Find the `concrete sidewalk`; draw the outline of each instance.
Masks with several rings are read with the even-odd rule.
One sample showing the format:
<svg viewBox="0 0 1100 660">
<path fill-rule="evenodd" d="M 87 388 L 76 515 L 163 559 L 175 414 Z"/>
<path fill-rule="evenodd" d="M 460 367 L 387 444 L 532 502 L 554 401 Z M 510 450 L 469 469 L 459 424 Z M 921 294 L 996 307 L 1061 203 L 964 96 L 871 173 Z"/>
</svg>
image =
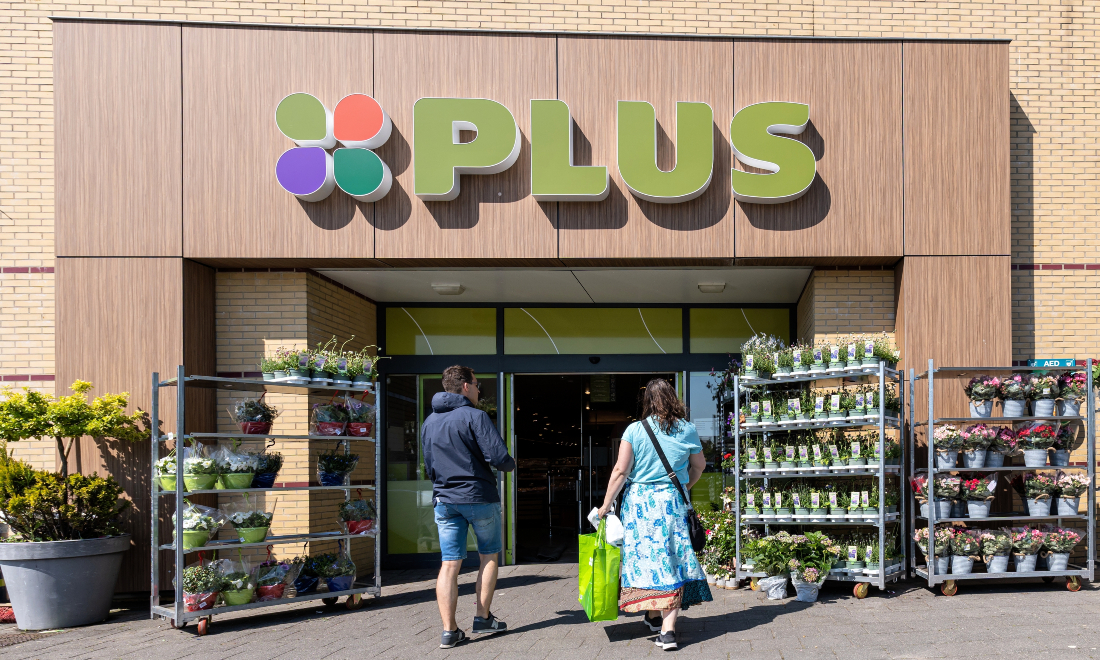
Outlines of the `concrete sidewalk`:
<svg viewBox="0 0 1100 660">
<path fill-rule="evenodd" d="M 434 598 L 434 575 L 418 572 L 387 573 L 381 599 L 368 600 L 364 609 L 325 608 L 315 601 L 254 613 L 215 617 L 209 636 L 198 637 L 193 624 L 180 632 L 140 611 L 119 611 L 102 625 L 32 636 L 30 640 L 8 645 L 19 633 L 9 624 L 0 629 L 0 658 L 15 660 L 27 658 L 240 658 L 244 659 L 299 658 L 552 658 L 556 660 L 663 656 L 637 615 L 623 616 L 617 622 L 588 623 L 576 599 L 576 565 L 554 564 L 502 568 L 493 611 L 512 628 L 507 634 L 472 640 L 449 652 L 438 648 L 441 626 Z M 1100 591 L 1091 585 L 1071 594 L 1060 580 L 1053 584 L 962 584 L 956 597 L 947 598 L 911 582 L 858 601 L 843 587 L 825 587 L 817 604 L 766 600 L 761 593 L 744 590 L 715 590 L 715 601 L 690 610 L 681 618 L 680 654 L 708 658 L 836 658 L 846 660 L 878 658 L 965 658 L 972 660 L 1012 657 L 1100 658 Z M 460 624 L 468 633 L 474 610 L 473 572 L 461 575 Z"/>
</svg>

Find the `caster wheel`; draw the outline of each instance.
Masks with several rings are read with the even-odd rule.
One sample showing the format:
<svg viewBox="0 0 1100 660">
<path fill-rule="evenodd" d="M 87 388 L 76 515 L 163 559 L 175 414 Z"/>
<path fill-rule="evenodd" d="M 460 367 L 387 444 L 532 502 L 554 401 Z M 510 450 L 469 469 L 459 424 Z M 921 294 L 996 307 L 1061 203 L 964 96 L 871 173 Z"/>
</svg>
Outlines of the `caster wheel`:
<svg viewBox="0 0 1100 660">
<path fill-rule="evenodd" d="M 349 610 L 356 610 L 363 606 L 363 599 L 361 594 L 353 594 L 348 596 L 345 602 L 346 608 Z"/>
<path fill-rule="evenodd" d="M 854 586 L 853 591 L 853 595 L 858 599 L 863 599 L 867 597 L 869 593 L 869 583 L 859 583 Z"/>
<path fill-rule="evenodd" d="M 204 636 L 208 633 L 210 624 L 209 618 L 202 618 L 197 621 L 197 631 L 199 635 Z"/>
<path fill-rule="evenodd" d="M 1082 587 L 1082 580 L 1078 577 L 1075 576 L 1067 578 L 1066 588 L 1072 592 L 1078 592 Z"/>
<path fill-rule="evenodd" d="M 952 580 L 944 582 L 941 586 L 941 593 L 946 596 L 954 596 L 957 592 L 958 587 L 957 582 Z"/>
<path fill-rule="evenodd" d="M 330 597 L 326 598 L 322 598 L 322 603 L 327 606 L 333 605 L 338 602 L 338 598 L 334 597 Z"/>
<path fill-rule="evenodd" d="M 1044 583 L 1050 584 L 1054 581 L 1054 577 L 1043 577 L 1042 579 Z"/>
<path fill-rule="evenodd" d="M 758 578 L 753 577 L 755 578 L 751 578 L 751 582 L 750 587 L 752 591 L 759 591 L 759 589 Z"/>
</svg>

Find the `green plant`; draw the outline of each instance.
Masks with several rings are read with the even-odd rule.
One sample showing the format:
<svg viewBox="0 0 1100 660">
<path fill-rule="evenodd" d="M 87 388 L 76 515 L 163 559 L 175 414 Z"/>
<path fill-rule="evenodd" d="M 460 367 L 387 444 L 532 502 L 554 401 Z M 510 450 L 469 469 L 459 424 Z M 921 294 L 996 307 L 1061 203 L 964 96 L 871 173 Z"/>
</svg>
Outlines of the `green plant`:
<svg viewBox="0 0 1100 660">
<path fill-rule="evenodd" d="M 874 338 L 873 356 L 896 364 L 900 359 L 900 354 L 894 346 L 893 340 L 884 332 Z"/>
<path fill-rule="evenodd" d="M 229 517 L 229 521 L 235 529 L 246 529 L 270 527 L 272 519 L 274 514 L 260 510 L 249 511 L 233 513 Z"/>
<path fill-rule="evenodd" d="M 778 349 L 778 362 L 777 366 L 781 368 L 793 368 L 793 348 L 788 347 Z"/>
<path fill-rule="evenodd" d="M 128 500 L 120 499 L 123 490 L 112 477 L 102 478 L 95 474 L 89 475 L 75 474 L 66 476 L 37 469 L 0 451 L 0 514 L 10 529 L 25 541 L 54 541 L 121 535 L 118 518 L 131 505 Z"/>
<path fill-rule="evenodd" d="M 222 576 L 222 590 L 229 591 L 237 591 L 251 588 L 253 586 L 250 574 L 246 572 L 237 570 L 229 572 Z"/>
<path fill-rule="evenodd" d="M 318 469 L 323 472 L 337 474 L 349 472 L 356 466 L 359 458 L 358 454 L 345 454 L 338 447 L 318 455 Z"/>
<path fill-rule="evenodd" d="M 192 594 L 212 593 L 222 591 L 224 584 L 224 577 L 212 566 L 208 564 L 186 567 L 183 572 L 182 586 L 185 593 Z"/>
<path fill-rule="evenodd" d="M 238 423 L 247 422 L 256 422 L 269 423 L 274 421 L 278 417 L 279 412 L 275 407 L 270 405 L 263 401 L 263 394 L 261 397 L 254 399 L 245 399 L 237 401 L 230 410 L 230 414 L 234 421 Z"/>
<path fill-rule="evenodd" d="M 840 409 L 847 413 L 855 409 L 856 405 L 856 402 L 854 394 L 846 389 L 842 389 L 840 393 Z"/>
<path fill-rule="evenodd" d="M 263 474 L 277 473 L 281 468 L 285 459 L 279 452 L 263 452 L 256 455 L 256 473 Z"/>
<path fill-rule="evenodd" d="M 348 575 L 355 575 L 355 565 L 346 556 L 333 553 L 319 555 L 314 558 L 314 568 L 318 577 L 325 578 L 330 578 Z"/>
<path fill-rule="evenodd" d="M 261 359 L 260 366 L 260 371 L 263 373 L 271 373 L 275 371 L 283 370 L 283 361 L 275 357 L 266 357 L 266 356 Z"/>
<path fill-rule="evenodd" d="M 810 389 L 803 389 L 799 394 L 801 412 L 805 414 L 814 414 L 815 399 Z"/>
<path fill-rule="evenodd" d="M 368 500 L 356 499 L 341 503 L 339 511 L 339 519 L 342 521 L 354 521 L 371 520 L 375 518 L 375 511 L 373 503 Z"/>
</svg>

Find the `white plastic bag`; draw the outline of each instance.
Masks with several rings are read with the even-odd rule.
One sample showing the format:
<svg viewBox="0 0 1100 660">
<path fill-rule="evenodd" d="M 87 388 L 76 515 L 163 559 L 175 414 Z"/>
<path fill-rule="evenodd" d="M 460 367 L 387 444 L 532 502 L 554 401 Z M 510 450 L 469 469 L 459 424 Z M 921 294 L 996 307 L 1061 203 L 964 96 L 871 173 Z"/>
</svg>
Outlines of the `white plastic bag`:
<svg viewBox="0 0 1100 660">
<path fill-rule="evenodd" d="M 776 600 L 786 598 L 787 594 L 787 585 L 788 577 L 784 575 L 763 578 L 758 581 L 758 586 L 761 591 L 766 591 L 768 600 Z"/>
<path fill-rule="evenodd" d="M 618 547 L 622 547 L 625 532 L 621 520 L 615 515 L 613 507 L 606 517 L 607 524 L 605 531 L 605 537 L 607 542 Z M 593 508 L 588 516 L 588 520 L 593 527 L 598 529 L 599 525 L 599 517 L 597 508 Z"/>
</svg>

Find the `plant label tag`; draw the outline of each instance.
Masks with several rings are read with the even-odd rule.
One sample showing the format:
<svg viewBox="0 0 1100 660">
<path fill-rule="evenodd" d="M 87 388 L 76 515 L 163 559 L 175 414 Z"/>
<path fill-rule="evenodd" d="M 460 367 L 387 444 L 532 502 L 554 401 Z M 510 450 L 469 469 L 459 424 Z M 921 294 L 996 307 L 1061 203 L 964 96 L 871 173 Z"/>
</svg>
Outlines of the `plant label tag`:
<svg viewBox="0 0 1100 660">
<path fill-rule="evenodd" d="M 785 446 L 786 453 L 786 457 L 789 461 L 794 459 L 794 454 L 795 450 L 794 446 Z"/>
<path fill-rule="evenodd" d="M 872 558 L 873 554 L 873 547 L 869 545 L 865 549 L 865 555 L 866 561 L 870 562 Z"/>
<path fill-rule="evenodd" d="M 754 370 L 754 357 L 751 353 L 745 357 L 745 367 L 747 371 Z"/>
<path fill-rule="evenodd" d="M 839 394 L 832 394 L 831 397 L 831 411 L 840 411 L 840 400 L 841 398 Z"/>
<path fill-rule="evenodd" d="M 848 561 L 858 561 L 858 550 L 857 546 L 848 546 Z"/>
<path fill-rule="evenodd" d="M 837 507 L 837 492 L 829 492 L 829 503 L 831 507 Z"/>
<path fill-rule="evenodd" d="M 751 447 L 747 449 L 748 455 L 748 460 L 751 462 L 756 462 L 757 458 L 755 448 Z"/>
<path fill-rule="evenodd" d="M 837 446 L 834 444 L 830 444 L 829 447 L 830 452 L 830 456 L 834 459 L 839 459 L 839 452 Z"/>
<path fill-rule="evenodd" d="M 338 372 L 341 374 L 347 374 L 347 364 L 348 362 L 346 358 L 342 358 L 338 361 L 337 366 Z"/>
<path fill-rule="evenodd" d="M 815 461 L 820 461 L 822 458 L 822 453 L 820 445 L 814 445 L 813 448 L 814 457 Z"/>
<path fill-rule="evenodd" d="M 750 405 L 750 412 L 752 416 L 758 416 L 760 413 L 760 402 L 752 402 Z"/>
<path fill-rule="evenodd" d="M 865 342 L 864 351 L 864 356 L 869 358 L 873 357 L 874 349 L 874 341 L 869 340 Z"/>
<path fill-rule="evenodd" d="M 878 443 L 873 443 L 873 449 L 874 455 L 877 459 L 880 455 L 880 451 Z"/>
<path fill-rule="evenodd" d="M 748 493 L 746 496 L 746 503 L 748 507 L 755 507 L 755 499 L 753 493 Z"/>
<path fill-rule="evenodd" d="M 771 449 L 768 447 L 763 448 L 764 453 L 765 461 L 772 462 L 773 458 Z"/>
<path fill-rule="evenodd" d="M 763 493 L 763 506 L 766 508 L 771 508 L 772 500 L 771 493 Z"/>
<path fill-rule="evenodd" d="M 834 363 L 839 361 L 839 346 L 834 345 L 830 347 L 830 362 Z"/>
<path fill-rule="evenodd" d="M 856 360 L 856 346 L 854 343 L 847 346 L 847 352 L 848 360 Z"/>
<path fill-rule="evenodd" d="M 793 365 L 797 367 L 797 366 L 801 366 L 801 350 L 796 350 L 793 355 Z"/>
<path fill-rule="evenodd" d="M 819 347 L 814 349 L 813 354 L 813 358 L 815 363 L 819 363 L 823 362 L 823 358 L 822 349 Z"/>
<path fill-rule="evenodd" d="M 781 355 L 777 352 L 773 354 L 773 358 L 774 366 L 777 370 L 779 366 L 779 355 Z"/>
<path fill-rule="evenodd" d="M 869 507 L 869 491 L 862 491 L 860 499 L 862 507 Z"/>
<path fill-rule="evenodd" d="M 811 504 L 812 508 L 820 508 L 820 494 L 817 492 L 813 492 L 811 495 Z"/>
<path fill-rule="evenodd" d="M 803 461 L 809 460 L 808 447 L 801 445 L 798 448 L 799 455 L 799 459 Z"/>
<path fill-rule="evenodd" d="M 764 415 L 769 417 L 772 416 L 772 407 L 770 401 L 763 401 L 763 409 Z"/>
<path fill-rule="evenodd" d="M 824 412 L 824 397 L 818 397 L 815 399 L 815 403 L 814 407 L 815 413 L 820 414 Z"/>
<path fill-rule="evenodd" d="M 857 409 L 864 408 L 865 404 L 865 399 L 863 393 L 857 393 L 855 397 L 856 405 L 855 403 Z"/>
<path fill-rule="evenodd" d="M 792 496 L 793 502 L 793 506 L 797 508 L 801 507 L 800 497 L 798 493 L 793 493 Z"/>
<path fill-rule="evenodd" d="M 860 492 L 852 492 L 850 499 L 850 508 L 858 508 L 860 505 Z"/>
<path fill-rule="evenodd" d="M 1049 395 L 1051 391 L 1049 387 L 1045 387 L 1043 391 L 1044 396 L 1045 395 Z"/>
<path fill-rule="evenodd" d="M 782 493 L 775 493 L 775 505 L 778 509 L 782 507 L 782 498 L 783 500 Z"/>
<path fill-rule="evenodd" d="M 310 359 L 308 354 L 300 354 L 299 356 L 298 365 L 299 369 L 306 369 L 309 363 L 309 359 Z"/>
<path fill-rule="evenodd" d="M 327 361 L 327 358 L 324 356 L 319 356 L 314 359 L 314 365 L 315 369 L 319 370 L 323 370 L 323 368 Z"/>
<path fill-rule="evenodd" d="M 791 414 L 801 414 L 800 404 L 800 400 L 796 399 L 789 399 L 788 402 L 788 409 Z"/>
<path fill-rule="evenodd" d="M 861 450 L 859 441 L 851 443 L 851 451 L 853 457 L 859 457 Z"/>
</svg>

